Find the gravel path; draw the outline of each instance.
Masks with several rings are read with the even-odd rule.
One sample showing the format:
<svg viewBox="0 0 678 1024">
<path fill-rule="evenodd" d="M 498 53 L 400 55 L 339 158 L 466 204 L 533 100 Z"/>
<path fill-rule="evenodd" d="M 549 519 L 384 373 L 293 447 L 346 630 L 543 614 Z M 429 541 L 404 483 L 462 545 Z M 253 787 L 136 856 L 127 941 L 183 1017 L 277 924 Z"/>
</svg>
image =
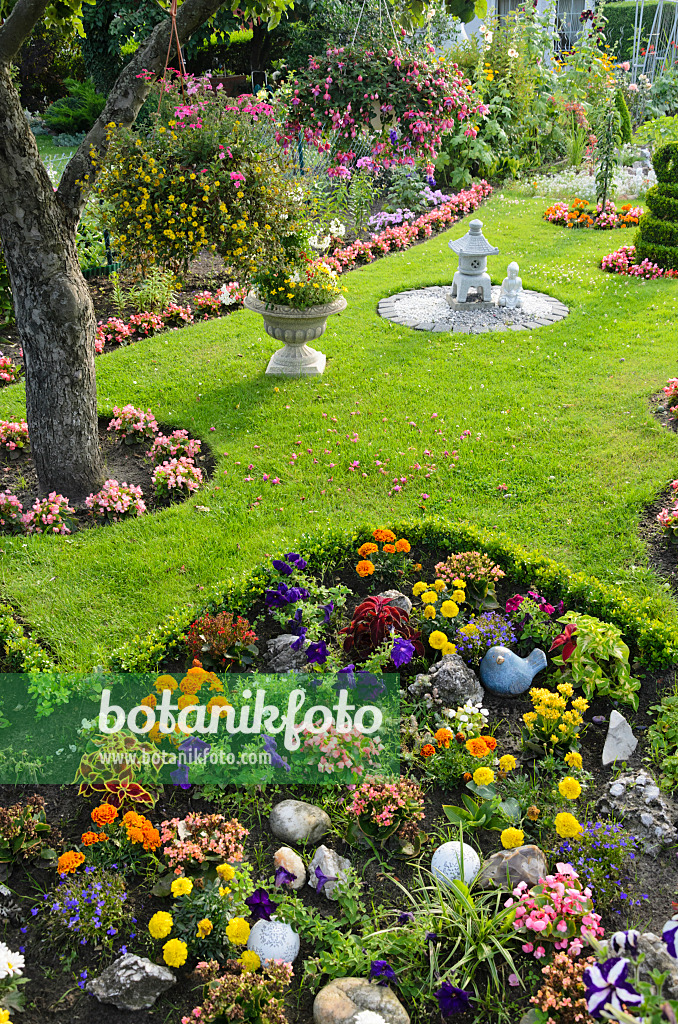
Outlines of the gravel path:
<svg viewBox="0 0 678 1024">
<path fill-rule="evenodd" d="M 569 311 L 567 307 L 557 300 L 545 294 L 528 290 L 522 291 L 523 305 L 519 311 L 499 307 L 459 311 L 453 310 L 446 300 L 451 287 L 435 286 L 416 290 L 401 292 L 379 302 L 378 311 L 382 317 L 404 326 L 432 332 L 481 333 L 489 331 L 518 330 L 532 330 L 555 323 L 567 316 Z M 495 303 L 500 293 L 500 286 L 492 286 L 492 298 Z"/>
</svg>

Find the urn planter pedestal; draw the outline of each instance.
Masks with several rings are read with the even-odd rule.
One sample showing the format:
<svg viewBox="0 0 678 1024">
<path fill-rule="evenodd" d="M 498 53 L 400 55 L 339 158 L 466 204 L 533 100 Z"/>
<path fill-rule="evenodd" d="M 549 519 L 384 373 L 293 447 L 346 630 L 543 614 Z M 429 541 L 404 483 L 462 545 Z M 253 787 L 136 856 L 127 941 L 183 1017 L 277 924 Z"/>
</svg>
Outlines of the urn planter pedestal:
<svg viewBox="0 0 678 1024">
<path fill-rule="evenodd" d="M 259 300 L 254 293 L 250 292 L 244 302 L 245 307 L 262 316 L 266 333 L 277 340 L 284 342 L 284 347 L 273 354 L 266 369 L 266 374 L 284 376 L 321 375 L 324 371 L 327 357 L 307 344 L 320 338 L 325 332 L 328 316 L 345 310 L 347 303 L 343 296 L 337 297 L 333 302 L 300 310 L 284 305 L 267 304 Z"/>
</svg>

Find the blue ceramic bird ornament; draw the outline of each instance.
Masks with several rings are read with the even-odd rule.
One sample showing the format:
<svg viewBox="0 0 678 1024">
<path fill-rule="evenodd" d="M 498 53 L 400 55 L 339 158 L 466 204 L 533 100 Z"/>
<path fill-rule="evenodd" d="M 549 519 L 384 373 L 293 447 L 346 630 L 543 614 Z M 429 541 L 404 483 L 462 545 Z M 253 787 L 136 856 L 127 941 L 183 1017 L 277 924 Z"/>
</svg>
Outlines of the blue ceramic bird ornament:
<svg viewBox="0 0 678 1024">
<path fill-rule="evenodd" d="M 505 646 L 492 646 L 481 661 L 479 671 L 482 684 L 490 692 L 501 695 L 516 696 L 525 692 L 529 689 L 536 674 L 547 666 L 546 652 L 536 647 L 527 658 L 522 658 Z"/>
</svg>

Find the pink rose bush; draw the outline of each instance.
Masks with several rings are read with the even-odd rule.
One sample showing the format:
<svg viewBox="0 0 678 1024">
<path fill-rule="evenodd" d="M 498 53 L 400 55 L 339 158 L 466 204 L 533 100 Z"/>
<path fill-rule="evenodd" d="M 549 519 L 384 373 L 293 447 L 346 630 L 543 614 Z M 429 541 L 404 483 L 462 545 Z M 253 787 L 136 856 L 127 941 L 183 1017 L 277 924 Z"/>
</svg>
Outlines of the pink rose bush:
<svg viewBox="0 0 678 1024">
<path fill-rule="evenodd" d="M 203 478 L 201 470 L 189 459 L 185 457 L 165 461 L 153 471 L 152 480 L 156 497 L 161 498 L 172 498 L 180 494 L 188 496 L 199 488 Z"/>
<path fill-rule="evenodd" d="M 0 420 L 0 449 L 10 452 L 23 448 L 29 442 L 28 427 L 25 421 L 16 422 Z"/>
<path fill-rule="evenodd" d="M 539 959 L 546 955 L 546 944 L 551 943 L 556 950 L 566 950 L 572 956 L 579 955 L 590 937 L 598 938 L 604 935 L 604 929 L 600 926 L 601 917 L 593 911 L 592 893 L 590 888 L 582 888 L 578 874 L 570 864 L 557 863 L 557 874 L 547 876 L 529 890 L 524 880 L 513 891 L 513 898 L 509 898 L 504 905 L 507 909 L 515 906 L 513 924 L 515 931 L 523 934 L 526 940 L 522 947 L 523 951 Z"/>
<path fill-rule="evenodd" d="M 184 430 L 176 430 L 170 435 L 158 434 L 154 439 L 152 447 L 146 454 L 151 460 L 156 465 L 170 459 L 184 457 L 192 461 L 201 451 L 201 441 L 189 438 L 188 431 Z"/>
<path fill-rule="evenodd" d="M 31 510 L 23 514 L 22 519 L 24 529 L 27 534 L 58 534 L 63 535 L 72 533 L 69 525 L 75 513 L 67 498 L 52 491 L 47 498 L 36 500 Z"/>
<path fill-rule="evenodd" d="M 114 479 L 107 479 L 100 491 L 89 495 L 85 501 L 86 507 L 90 510 L 92 518 L 97 521 L 109 521 L 116 522 L 127 517 L 143 515 L 147 509 L 144 502 L 141 487 L 124 483 L 120 483 Z"/>
<path fill-rule="evenodd" d="M 158 431 L 158 424 L 150 409 L 145 412 L 129 404 L 120 409 L 117 405 L 113 409 L 114 416 L 109 423 L 107 430 L 117 433 L 119 439 L 127 444 L 133 444 L 155 436 Z"/>
</svg>

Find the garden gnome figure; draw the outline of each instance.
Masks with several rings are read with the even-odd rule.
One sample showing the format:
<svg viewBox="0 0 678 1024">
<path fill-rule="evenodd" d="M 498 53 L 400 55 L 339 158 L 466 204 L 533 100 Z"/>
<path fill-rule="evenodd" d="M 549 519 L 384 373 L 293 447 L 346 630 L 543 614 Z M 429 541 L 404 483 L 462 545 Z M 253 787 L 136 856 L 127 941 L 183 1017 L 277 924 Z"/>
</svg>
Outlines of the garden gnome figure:
<svg viewBox="0 0 678 1024">
<path fill-rule="evenodd" d="M 516 262 L 510 262 L 507 268 L 507 275 L 502 282 L 500 294 L 498 300 L 498 305 L 510 309 L 520 309 L 522 306 L 522 280 L 518 275 L 519 267 Z"/>
<path fill-rule="evenodd" d="M 454 275 L 451 293 L 448 297 L 449 305 L 455 309 L 491 307 L 491 280 L 487 270 L 487 255 L 497 255 L 499 250 L 487 242 L 482 233 L 482 221 L 475 219 L 470 222 L 468 233 L 460 239 L 449 242 L 449 247 L 460 256 L 458 268 Z M 475 293 L 469 296 L 471 289 Z"/>
</svg>

